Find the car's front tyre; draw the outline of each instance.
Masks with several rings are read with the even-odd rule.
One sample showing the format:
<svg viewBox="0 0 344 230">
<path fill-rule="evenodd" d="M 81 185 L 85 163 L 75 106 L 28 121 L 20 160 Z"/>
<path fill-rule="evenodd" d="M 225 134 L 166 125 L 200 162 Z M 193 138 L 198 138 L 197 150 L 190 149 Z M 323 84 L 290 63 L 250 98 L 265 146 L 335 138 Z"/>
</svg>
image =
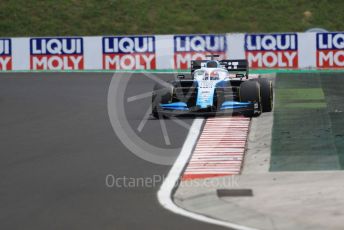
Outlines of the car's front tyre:
<svg viewBox="0 0 344 230">
<path fill-rule="evenodd" d="M 153 89 L 152 98 L 152 116 L 158 119 L 160 118 L 158 109 L 160 104 L 164 104 L 171 103 L 173 94 L 173 87 L 172 85 L 168 85 L 168 86 L 157 83 L 156 83 Z"/>
<path fill-rule="evenodd" d="M 271 112 L 273 108 L 273 88 L 272 81 L 265 78 L 259 78 L 258 81 L 260 85 L 261 93 L 262 111 L 265 112 Z"/>
<path fill-rule="evenodd" d="M 261 113 L 262 108 L 261 103 L 261 97 L 260 86 L 258 82 L 256 81 L 246 81 L 240 84 L 240 101 L 243 102 L 251 102 L 257 104 L 258 104 L 258 108 L 257 108 L 243 112 L 243 115 L 248 117 L 259 116 Z"/>
</svg>

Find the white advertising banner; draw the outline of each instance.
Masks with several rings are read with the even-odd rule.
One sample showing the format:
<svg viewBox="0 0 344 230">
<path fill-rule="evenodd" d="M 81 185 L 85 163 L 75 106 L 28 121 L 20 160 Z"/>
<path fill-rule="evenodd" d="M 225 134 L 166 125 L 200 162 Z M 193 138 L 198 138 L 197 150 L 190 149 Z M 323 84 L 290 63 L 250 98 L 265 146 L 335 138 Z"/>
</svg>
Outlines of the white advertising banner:
<svg viewBox="0 0 344 230">
<path fill-rule="evenodd" d="M 70 71 L 77 70 L 184 70 L 190 68 L 190 60 L 205 59 L 207 54 L 218 54 L 221 59 L 247 59 L 251 68 L 256 69 L 306 69 L 310 68 L 325 69 L 335 69 L 344 68 L 344 32 L 322 33 L 306 32 L 308 33 L 273 33 L 249 34 L 239 33 L 217 34 L 165 35 L 96 36 L 92 37 L 43 37 L 21 38 L 0 38 L 0 71 L 12 71 L 49 70 L 53 71 L 62 70 Z"/>
</svg>

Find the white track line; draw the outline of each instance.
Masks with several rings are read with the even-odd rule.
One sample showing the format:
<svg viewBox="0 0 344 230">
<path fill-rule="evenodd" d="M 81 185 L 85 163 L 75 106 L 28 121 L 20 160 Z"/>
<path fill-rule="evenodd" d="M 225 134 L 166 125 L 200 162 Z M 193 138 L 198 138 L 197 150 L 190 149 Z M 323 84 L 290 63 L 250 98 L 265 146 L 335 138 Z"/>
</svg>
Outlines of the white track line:
<svg viewBox="0 0 344 230">
<path fill-rule="evenodd" d="M 164 181 L 157 194 L 158 200 L 162 206 L 166 209 L 171 211 L 177 214 L 181 215 L 200 221 L 221 226 L 225 227 L 232 228 L 239 230 L 257 230 L 252 228 L 251 228 L 215 219 L 196 213 L 191 212 L 181 208 L 174 203 L 172 197 L 178 183 L 185 167 L 189 160 L 201 130 L 204 119 L 195 119 L 192 125 L 179 155 L 175 162 Z"/>
</svg>

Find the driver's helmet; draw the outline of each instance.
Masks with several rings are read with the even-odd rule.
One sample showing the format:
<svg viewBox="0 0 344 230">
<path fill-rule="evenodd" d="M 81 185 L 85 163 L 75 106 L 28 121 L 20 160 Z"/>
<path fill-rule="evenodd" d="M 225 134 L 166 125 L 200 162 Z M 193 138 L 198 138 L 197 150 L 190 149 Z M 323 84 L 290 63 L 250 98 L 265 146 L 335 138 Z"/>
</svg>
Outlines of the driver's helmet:
<svg viewBox="0 0 344 230">
<path fill-rule="evenodd" d="M 219 72 L 217 71 L 212 71 L 210 74 L 210 80 L 219 80 Z"/>
</svg>

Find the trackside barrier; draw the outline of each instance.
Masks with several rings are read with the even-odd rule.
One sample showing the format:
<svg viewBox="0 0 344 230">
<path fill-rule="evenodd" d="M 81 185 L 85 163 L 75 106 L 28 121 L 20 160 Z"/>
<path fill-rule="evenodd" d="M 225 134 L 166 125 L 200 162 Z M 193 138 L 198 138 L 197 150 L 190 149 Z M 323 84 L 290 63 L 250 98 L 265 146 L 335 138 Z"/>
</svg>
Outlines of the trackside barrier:
<svg viewBox="0 0 344 230">
<path fill-rule="evenodd" d="M 222 34 L 174 35 L 146 35 L 77 37 L 43 37 L 21 38 L 0 38 L 0 71 L 61 70 L 166 70 L 189 69 L 190 59 L 204 59 L 207 54 L 219 54 L 221 58 L 238 59 L 246 58 L 249 62 L 250 67 L 256 69 L 344 69 L 344 32 L 317 33 L 307 32 L 303 33 L 286 33 L 252 34 L 234 33 Z"/>
</svg>

